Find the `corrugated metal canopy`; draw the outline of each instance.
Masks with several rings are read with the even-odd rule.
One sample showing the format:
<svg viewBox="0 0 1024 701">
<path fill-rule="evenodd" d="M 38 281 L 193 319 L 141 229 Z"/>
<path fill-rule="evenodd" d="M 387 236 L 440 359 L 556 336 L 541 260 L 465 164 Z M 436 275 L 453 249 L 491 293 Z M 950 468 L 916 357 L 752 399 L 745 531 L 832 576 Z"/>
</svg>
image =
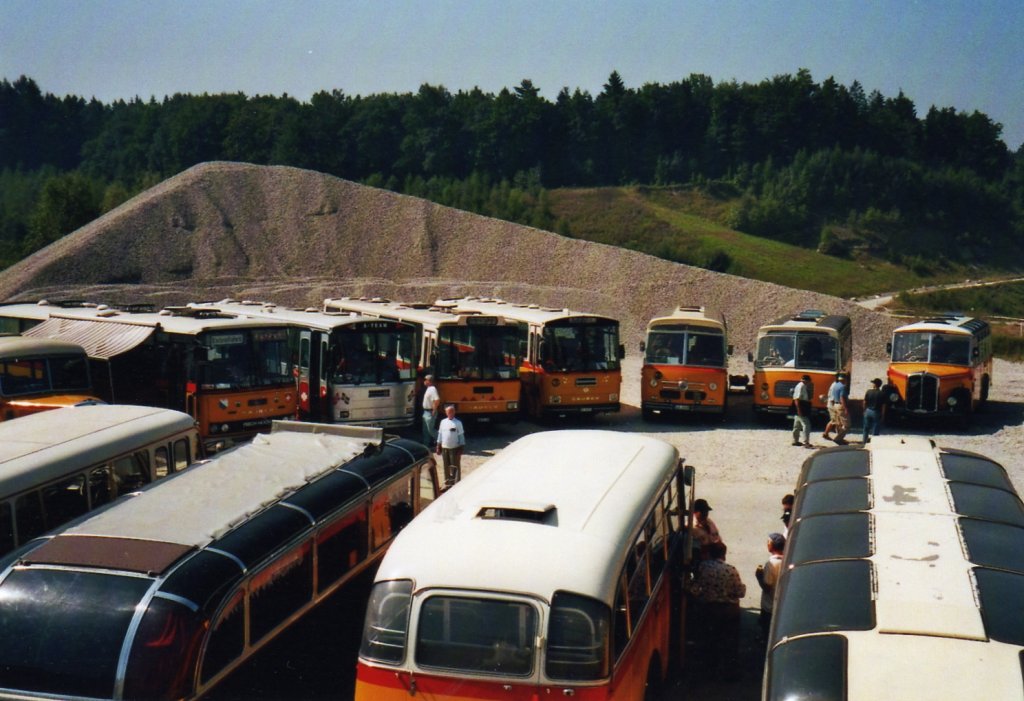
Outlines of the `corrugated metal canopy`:
<svg viewBox="0 0 1024 701">
<path fill-rule="evenodd" d="M 51 317 L 45 321 L 25 331 L 23 335 L 42 338 L 53 338 L 77 344 L 83 347 L 90 358 L 106 360 L 131 350 L 142 343 L 155 331 L 155 327 L 121 323 L 110 321 L 98 321 Z"/>
</svg>

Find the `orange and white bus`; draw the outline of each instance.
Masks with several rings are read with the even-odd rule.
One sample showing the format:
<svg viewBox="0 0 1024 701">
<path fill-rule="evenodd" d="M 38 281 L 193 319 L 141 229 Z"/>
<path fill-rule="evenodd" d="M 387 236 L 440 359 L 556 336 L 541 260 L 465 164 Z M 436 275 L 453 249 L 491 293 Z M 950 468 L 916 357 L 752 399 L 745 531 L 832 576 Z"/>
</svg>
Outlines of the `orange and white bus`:
<svg viewBox="0 0 1024 701">
<path fill-rule="evenodd" d="M 99 402 L 92 390 L 87 355 L 81 346 L 56 340 L 28 338 L 17 336 L 0 336 L 0 421 L 57 408 Z"/>
<path fill-rule="evenodd" d="M 689 555 L 687 486 L 693 477 L 673 446 L 649 437 L 621 432 L 568 430 L 536 433 L 515 441 L 438 498 L 398 536 L 378 569 L 367 610 L 357 671 L 356 701 L 399 701 L 415 696 L 438 701 L 497 699 L 520 701 L 554 698 L 638 700 L 655 699 L 671 665 L 681 657 L 684 612 L 679 569 Z"/>
<path fill-rule="evenodd" d="M 644 418 L 650 419 L 657 414 L 669 414 L 683 412 L 700 412 L 724 415 L 726 411 L 729 385 L 728 358 L 732 351 L 727 342 L 727 324 L 723 315 L 711 312 L 702 306 L 679 306 L 672 315 L 654 318 L 648 323 L 645 343 L 641 345 L 641 351 L 646 353 L 641 373 L 641 407 Z"/>
<path fill-rule="evenodd" d="M 758 332 L 756 354 L 750 353 L 747 358 L 754 363 L 753 396 L 753 409 L 760 414 L 787 414 L 790 410 L 793 390 L 805 374 L 812 378 L 813 388 L 811 395 L 813 413 L 828 416 L 825 395 L 837 372 L 847 375 L 847 392 L 851 386 L 852 354 L 852 324 L 849 316 L 831 315 L 819 310 L 807 310 L 791 316 L 783 317 L 761 327 Z"/>
<path fill-rule="evenodd" d="M 184 700 L 203 697 L 313 609 L 377 564 L 395 537 L 436 493 L 436 466 L 427 447 L 410 440 L 385 438 L 380 428 L 275 421 L 272 432 L 151 484 L 51 533 L 36 538 L 0 561 L 0 697 L 24 699 Z M 322 636 L 337 634 L 332 621 L 324 621 Z M 303 698 L 303 690 L 297 687 L 286 698 Z"/>
<path fill-rule="evenodd" d="M 961 314 L 951 314 L 929 318 L 897 328 L 887 349 L 891 357 L 887 372 L 889 399 L 886 416 L 889 421 L 899 416 L 952 417 L 967 425 L 975 409 L 987 401 L 992 379 L 992 361 L 993 355 L 991 330 L 987 321 Z"/>
<path fill-rule="evenodd" d="M 439 300 L 436 304 L 476 310 L 483 314 L 499 315 L 525 324 L 522 351 L 523 363 L 520 371 L 523 387 L 523 402 L 525 414 L 535 419 L 604 412 L 616 412 L 620 410 L 621 370 L 620 361 L 624 356 L 624 349 L 619 340 L 619 323 L 616 319 L 572 310 L 511 303 L 502 300 L 467 297 L 460 299 Z"/>
<path fill-rule="evenodd" d="M 213 307 L 223 312 L 250 318 L 282 321 L 292 325 L 290 340 L 298 381 L 298 417 L 303 420 L 389 427 L 409 426 L 413 423 L 416 388 L 416 327 L 404 322 L 368 317 L 349 312 L 325 312 L 314 309 L 291 309 L 270 303 L 227 300 L 213 304 L 193 304 L 195 308 Z"/>
<path fill-rule="evenodd" d="M 288 343 L 289 326 L 283 322 L 241 318 L 211 309 L 172 307 L 157 312 L 135 310 L 143 307 L 114 308 L 103 305 L 60 306 L 44 304 L 0 305 L 0 316 L 41 321 L 23 333 L 27 337 L 57 339 L 81 345 L 89 356 L 95 391 L 104 401 L 175 409 L 189 414 L 197 420 L 202 438 L 211 451 L 268 429 L 274 419 L 293 418 L 296 410 L 296 383 Z"/>
<path fill-rule="evenodd" d="M 343 298 L 325 299 L 324 311 L 346 311 L 372 317 L 414 324 L 420 333 L 418 361 L 420 375 L 432 374 L 443 404 L 455 405 L 460 418 L 480 421 L 513 422 L 518 419 L 520 403 L 519 352 L 521 331 L 518 323 L 502 316 L 426 303 L 403 303 L 377 298 Z"/>
</svg>

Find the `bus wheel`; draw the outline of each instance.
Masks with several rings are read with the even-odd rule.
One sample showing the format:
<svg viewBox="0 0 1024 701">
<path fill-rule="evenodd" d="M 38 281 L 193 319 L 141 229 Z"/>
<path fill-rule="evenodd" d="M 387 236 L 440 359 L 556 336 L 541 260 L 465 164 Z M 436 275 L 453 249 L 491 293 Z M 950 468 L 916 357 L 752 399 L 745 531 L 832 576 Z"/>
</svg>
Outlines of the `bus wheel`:
<svg viewBox="0 0 1024 701">
<path fill-rule="evenodd" d="M 656 657 L 651 659 L 648 670 L 645 684 L 644 701 L 659 701 L 661 697 L 662 688 L 662 683 L 658 660 Z"/>
<path fill-rule="evenodd" d="M 987 402 L 989 394 L 990 383 L 990 379 L 986 374 L 982 379 L 980 394 L 980 406 L 984 406 Z"/>
</svg>

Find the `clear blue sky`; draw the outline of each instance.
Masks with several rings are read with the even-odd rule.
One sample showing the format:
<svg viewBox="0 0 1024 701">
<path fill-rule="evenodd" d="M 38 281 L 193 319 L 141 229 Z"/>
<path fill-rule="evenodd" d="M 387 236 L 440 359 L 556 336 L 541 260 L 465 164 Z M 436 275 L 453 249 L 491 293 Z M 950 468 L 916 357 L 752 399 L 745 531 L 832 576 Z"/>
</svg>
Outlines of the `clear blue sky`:
<svg viewBox="0 0 1024 701">
<path fill-rule="evenodd" d="M 339 89 L 350 95 L 414 91 L 425 82 L 455 91 L 477 87 L 492 93 L 529 79 L 551 100 L 563 86 L 598 93 L 614 69 L 632 89 L 649 82 L 667 83 L 700 72 L 716 81 L 754 82 L 807 67 L 817 83 L 831 76 L 846 86 L 858 79 L 864 88 L 893 98 L 902 89 L 923 117 L 932 105 L 985 113 L 1004 127 L 1003 136 L 1012 151 L 1024 144 L 1024 0 L 651 0 L 644 2 L 581 0 L 435 0 L 431 2 L 373 0 L 0 0 L 0 78 L 33 77 L 44 92 L 95 97 L 103 101 L 184 93 L 288 94 L 304 101 L 317 91 Z"/>
</svg>

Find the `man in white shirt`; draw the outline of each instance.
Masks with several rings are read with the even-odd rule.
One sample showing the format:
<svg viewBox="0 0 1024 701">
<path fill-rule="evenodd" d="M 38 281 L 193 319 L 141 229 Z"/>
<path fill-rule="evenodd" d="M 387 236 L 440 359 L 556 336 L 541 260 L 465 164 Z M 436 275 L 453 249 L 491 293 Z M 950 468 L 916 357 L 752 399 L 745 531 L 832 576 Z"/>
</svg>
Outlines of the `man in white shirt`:
<svg viewBox="0 0 1024 701">
<path fill-rule="evenodd" d="M 799 383 L 795 385 L 792 396 L 795 413 L 793 427 L 793 441 L 792 445 L 797 446 L 803 445 L 808 448 L 812 448 L 810 441 L 810 415 L 812 407 L 811 398 L 813 391 L 813 384 L 810 376 L 805 374 Z M 802 433 L 803 442 L 799 441 Z"/>
<path fill-rule="evenodd" d="M 433 383 L 433 375 L 428 374 L 424 378 L 425 390 L 422 403 L 423 439 L 423 443 L 429 448 L 435 446 L 437 439 L 437 434 L 435 430 L 435 425 L 440 407 L 440 396 L 436 387 Z"/>
<path fill-rule="evenodd" d="M 454 405 L 448 405 L 445 409 L 446 417 L 441 422 L 438 428 L 437 439 L 437 450 L 442 454 L 446 486 L 451 486 L 461 479 L 461 457 L 465 444 L 465 433 L 462 422 L 454 416 L 456 412 Z"/>
</svg>

